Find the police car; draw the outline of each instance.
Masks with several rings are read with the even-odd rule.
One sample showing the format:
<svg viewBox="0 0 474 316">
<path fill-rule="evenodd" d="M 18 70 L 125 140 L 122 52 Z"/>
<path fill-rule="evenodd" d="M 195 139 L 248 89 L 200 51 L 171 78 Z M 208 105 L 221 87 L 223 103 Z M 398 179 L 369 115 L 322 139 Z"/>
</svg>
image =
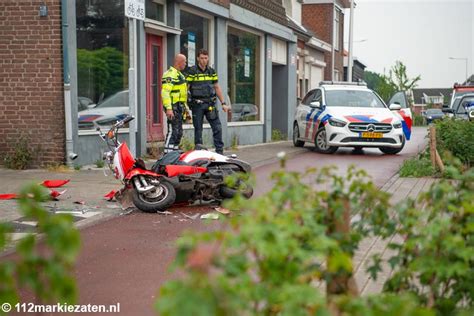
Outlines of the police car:
<svg viewBox="0 0 474 316">
<path fill-rule="evenodd" d="M 353 147 L 359 149 L 365 147 L 372 147 L 379 148 L 384 154 L 398 154 L 403 148 L 406 141 L 410 139 L 411 133 L 412 117 L 405 94 L 401 92 L 393 96 L 389 103 L 389 108 L 375 92 L 367 88 L 366 83 L 328 82 L 322 81 L 319 87 L 308 92 L 297 107 L 294 119 L 293 142 L 295 146 L 302 147 L 307 142 L 314 143 L 318 152 L 329 154 L 336 152 L 339 147 Z"/>
</svg>

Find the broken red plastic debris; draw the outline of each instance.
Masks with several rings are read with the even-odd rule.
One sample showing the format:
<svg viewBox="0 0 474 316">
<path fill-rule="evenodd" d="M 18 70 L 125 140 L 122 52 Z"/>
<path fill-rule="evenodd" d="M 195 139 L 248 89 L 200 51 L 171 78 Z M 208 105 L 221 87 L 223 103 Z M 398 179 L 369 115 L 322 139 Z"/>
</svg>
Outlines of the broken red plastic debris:
<svg viewBox="0 0 474 316">
<path fill-rule="evenodd" d="M 40 184 L 48 188 L 55 188 L 60 187 L 68 183 L 71 180 L 67 179 L 69 180 L 46 180 L 42 183 Z"/>
<path fill-rule="evenodd" d="M 0 194 L 0 200 L 6 200 L 15 199 L 19 197 L 17 194 Z"/>
<path fill-rule="evenodd" d="M 63 194 L 68 190 L 66 189 L 62 191 L 59 191 L 51 190 L 50 195 L 52 199 L 57 200 L 58 197 Z"/>
<path fill-rule="evenodd" d="M 105 197 L 108 201 L 112 201 L 116 193 L 116 190 L 113 190 L 111 191 L 105 195 L 104 194 L 104 199 Z"/>
</svg>

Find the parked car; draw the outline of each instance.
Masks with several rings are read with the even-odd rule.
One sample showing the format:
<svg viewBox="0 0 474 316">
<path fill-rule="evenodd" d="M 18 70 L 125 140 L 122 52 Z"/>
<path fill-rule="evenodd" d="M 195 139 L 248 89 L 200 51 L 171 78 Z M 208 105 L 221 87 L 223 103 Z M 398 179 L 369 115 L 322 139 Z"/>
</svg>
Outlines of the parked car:
<svg viewBox="0 0 474 316">
<path fill-rule="evenodd" d="M 460 96 L 456 97 L 453 101 L 452 107 L 448 108 L 443 108 L 443 112 L 452 117 L 468 120 L 470 119 L 470 114 L 474 109 L 474 92 L 469 94 L 463 94 Z"/>
<path fill-rule="evenodd" d="M 78 99 L 78 111 L 83 111 L 85 110 L 94 108 L 96 105 L 90 98 L 79 96 Z"/>
<path fill-rule="evenodd" d="M 91 109 L 83 110 L 78 113 L 78 126 L 79 130 L 93 129 L 97 126 L 102 127 L 112 126 L 115 122 L 124 118 L 129 114 L 129 90 L 124 90 L 116 93 L 107 98 Z"/>
<path fill-rule="evenodd" d="M 445 117 L 445 113 L 440 109 L 436 109 L 426 109 L 428 110 L 424 111 L 423 116 L 428 124 L 432 123 L 433 121 L 443 119 L 441 118 Z"/>
<path fill-rule="evenodd" d="M 307 142 L 314 143 L 317 151 L 321 153 L 333 153 L 340 147 L 352 147 L 356 148 L 371 147 L 379 148 L 384 154 L 396 154 L 403 149 L 406 140 L 410 138 L 411 126 L 411 111 L 407 108 L 406 95 L 399 93 L 392 98 L 389 108 L 378 95 L 361 83 L 346 83 L 322 82 L 319 88 L 309 91 L 297 107 L 294 119 L 293 144 L 299 148 Z"/>
<path fill-rule="evenodd" d="M 236 104 L 232 104 L 231 119 L 232 122 L 243 121 L 250 121 L 257 120 L 258 118 L 258 108 L 256 105 L 247 103 L 234 103 Z"/>
</svg>

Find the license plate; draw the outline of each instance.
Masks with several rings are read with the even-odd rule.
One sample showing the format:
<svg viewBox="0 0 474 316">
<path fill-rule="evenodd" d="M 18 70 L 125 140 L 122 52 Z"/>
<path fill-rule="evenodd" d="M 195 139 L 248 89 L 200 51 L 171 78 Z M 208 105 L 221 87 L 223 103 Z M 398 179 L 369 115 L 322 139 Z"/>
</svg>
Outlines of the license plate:
<svg viewBox="0 0 474 316">
<path fill-rule="evenodd" d="M 362 138 L 382 138 L 383 136 L 383 134 L 382 133 L 372 132 L 362 132 L 361 135 Z"/>
</svg>

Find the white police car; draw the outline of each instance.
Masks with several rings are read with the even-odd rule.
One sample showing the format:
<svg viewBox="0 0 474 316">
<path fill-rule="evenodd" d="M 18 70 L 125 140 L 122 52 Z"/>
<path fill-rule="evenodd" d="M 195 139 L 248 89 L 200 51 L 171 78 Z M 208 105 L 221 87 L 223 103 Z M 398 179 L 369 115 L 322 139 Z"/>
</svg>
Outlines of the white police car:
<svg viewBox="0 0 474 316">
<path fill-rule="evenodd" d="M 308 92 L 296 109 L 294 121 L 293 142 L 295 146 L 300 147 L 304 146 L 305 142 L 314 142 L 317 151 L 321 153 L 333 153 L 340 147 L 352 147 L 356 148 L 371 147 L 379 148 L 384 154 L 397 154 L 403 149 L 406 140 L 410 139 L 411 132 L 412 118 L 404 92 L 398 93 L 391 98 L 389 108 L 376 93 L 366 87 L 366 83 L 328 82 L 321 82 L 320 87 Z"/>
</svg>

